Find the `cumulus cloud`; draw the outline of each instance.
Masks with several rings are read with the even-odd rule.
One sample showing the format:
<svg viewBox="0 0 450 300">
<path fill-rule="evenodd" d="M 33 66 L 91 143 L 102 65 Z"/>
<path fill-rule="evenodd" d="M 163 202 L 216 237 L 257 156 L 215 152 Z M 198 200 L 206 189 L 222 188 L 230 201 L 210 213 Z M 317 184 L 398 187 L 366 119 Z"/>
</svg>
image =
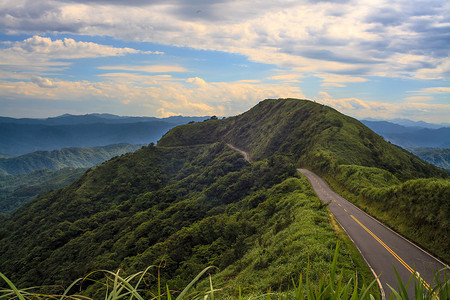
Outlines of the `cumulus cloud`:
<svg viewBox="0 0 450 300">
<path fill-rule="evenodd" d="M 370 0 L 354 1 L 271 1 L 267 0 L 249 1 L 224 0 L 216 1 L 196 0 L 192 1 L 128 0 L 126 10 L 122 1 L 97 0 L 59 1 L 41 0 L 38 5 L 32 0 L 9 0 L 0 5 L 0 27 L 6 32 L 53 32 L 103 36 L 108 35 L 119 39 L 145 41 L 200 49 L 224 51 L 246 55 L 253 61 L 275 64 L 280 67 L 295 68 L 304 72 L 316 72 L 338 74 L 356 74 L 390 76 L 408 76 L 434 79 L 449 76 L 448 34 L 450 27 L 450 4 L 445 0 L 377 1 L 376 6 Z M 119 56 L 132 50 L 103 49 L 79 44 L 89 53 L 96 55 L 97 51 L 109 51 Z"/>
<path fill-rule="evenodd" d="M 89 42 L 76 41 L 70 38 L 65 38 L 62 40 L 52 40 L 51 38 L 38 36 L 34 36 L 21 42 L 15 42 L 10 49 L 7 50 L 20 53 L 22 55 L 44 55 L 56 59 L 68 59 L 91 58 L 109 56 L 122 56 L 128 54 L 142 53 L 142 51 L 129 48 L 120 48 Z"/>
<path fill-rule="evenodd" d="M 38 85 L 39 87 L 44 88 L 53 88 L 57 87 L 53 84 L 53 82 L 47 78 L 37 77 L 39 76 L 33 76 L 30 81 Z"/>
</svg>

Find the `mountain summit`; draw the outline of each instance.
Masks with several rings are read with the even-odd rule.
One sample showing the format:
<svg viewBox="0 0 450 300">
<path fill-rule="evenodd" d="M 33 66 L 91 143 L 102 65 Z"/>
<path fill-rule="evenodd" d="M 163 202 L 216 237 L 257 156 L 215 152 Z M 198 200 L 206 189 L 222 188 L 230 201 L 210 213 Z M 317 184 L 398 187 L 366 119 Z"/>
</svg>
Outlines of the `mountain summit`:
<svg viewBox="0 0 450 300">
<path fill-rule="evenodd" d="M 409 179 L 418 177 L 445 176 L 447 173 L 421 160 L 401 148 L 391 144 L 365 126 L 357 120 L 342 114 L 334 109 L 308 100 L 288 99 L 269 99 L 261 102 L 251 109 L 243 114 L 223 120 L 213 120 L 176 127 L 163 136 L 158 143 L 159 146 L 181 146 L 212 143 L 222 141 L 232 144 L 249 152 L 252 160 L 260 160 L 276 154 L 289 156 L 296 165 L 310 168 L 317 171 L 324 171 L 339 165 L 357 165 L 380 168 L 388 171 L 402 179 Z"/>
</svg>

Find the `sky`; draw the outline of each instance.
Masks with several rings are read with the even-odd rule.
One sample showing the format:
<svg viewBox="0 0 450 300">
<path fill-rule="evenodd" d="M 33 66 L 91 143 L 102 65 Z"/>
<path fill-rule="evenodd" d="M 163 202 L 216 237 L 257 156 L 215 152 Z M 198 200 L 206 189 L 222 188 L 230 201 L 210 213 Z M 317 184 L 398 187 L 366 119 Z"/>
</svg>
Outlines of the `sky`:
<svg viewBox="0 0 450 300">
<path fill-rule="evenodd" d="M 325 104 L 355 118 L 376 118 L 381 119 L 404 118 L 435 123 L 450 122 L 450 2 L 446 0 L 338 0 L 334 1 L 318 0 L 126 0 L 0 0 L 0 116 L 19 117 L 49 117 L 63 114 L 110 113 L 119 115 L 168 117 L 172 115 L 201 116 L 209 115 L 230 116 L 242 113 L 266 98 L 303 98 Z"/>
</svg>

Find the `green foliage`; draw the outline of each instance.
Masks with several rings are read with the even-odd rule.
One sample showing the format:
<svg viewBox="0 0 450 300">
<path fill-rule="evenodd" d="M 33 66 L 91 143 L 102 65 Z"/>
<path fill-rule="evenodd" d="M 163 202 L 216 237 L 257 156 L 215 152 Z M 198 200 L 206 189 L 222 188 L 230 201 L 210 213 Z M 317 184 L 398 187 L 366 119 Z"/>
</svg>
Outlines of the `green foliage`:
<svg viewBox="0 0 450 300">
<path fill-rule="evenodd" d="M 10 215 L 22 205 L 28 202 L 39 194 L 55 189 L 67 186 L 82 176 L 86 169 L 82 168 L 77 169 L 71 168 L 65 168 L 57 171 L 43 170 L 35 171 L 29 174 L 14 175 L 0 176 L 0 215 Z"/>
<path fill-rule="evenodd" d="M 384 170 L 351 165 L 343 165 L 338 167 L 335 177 L 327 176 L 331 183 L 336 182 L 340 184 L 333 183 L 336 188 L 340 185 L 347 191 L 351 192 L 344 195 L 347 199 L 351 200 L 402 234 L 414 240 L 446 260 L 450 261 L 450 249 L 446 246 L 450 244 L 450 221 L 448 217 L 450 213 L 450 179 L 436 178 L 426 178 L 410 180 L 401 182 L 390 173 Z"/>
<path fill-rule="evenodd" d="M 109 145 L 109 146 L 86 148 L 68 148 L 51 151 L 39 151 L 16 157 L 6 158 L 0 158 L 0 169 L 4 175 L 8 175 L 26 174 L 38 170 L 48 169 L 51 170 L 59 170 L 65 168 L 85 168 L 90 167 L 110 159 L 115 156 L 123 155 L 123 154 L 136 151 L 142 145 L 120 144 Z"/>
<path fill-rule="evenodd" d="M 422 159 L 430 163 L 447 170 L 450 171 L 450 148 L 409 148 L 410 151 Z"/>
<path fill-rule="evenodd" d="M 88 281 L 93 281 L 102 285 L 100 297 L 110 300 L 118 300 L 126 297 L 130 299 L 171 299 L 176 296 L 176 300 L 187 299 L 227 299 L 231 298 L 244 299 L 241 288 L 231 295 L 228 287 L 214 287 L 210 271 L 215 267 L 208 267 L 204 269 L 180 292 L 169 289 L 168 284 L 163 290 L 160 278 L 160 270 L 159 268 L 155 287 L 148 286 L 148 279 L 151 275 L 150 271 L 156 267 L 150 266 L 143 271 L 124 277 L 120 275 L 120 269 L 116 272 L 106 271 L 95 271 L 82 278 L 76 280 L 60 294 L 56 292 L 51 294 L 37 292 L 33 290 L 44 290 L 50 288 L 56 291 L 54 287 L 40 287 L 21 289 L 17 288 L 11 280 L 0 272 L 0 277 L 8 286 L 0 289 L 0 299 L 58 299 L 63 300 L 67 299 L 92 300 L 93 298 L 72 292 L 75 287 Z M 306 271 L 306 280 L 303 280 L 303 273 L 301 272 L 297 283 L 293 277 L 287 292 L 273 292 L 269 287 L 267 293 L 246 295 L 247 299 L 262 298 L 270 299 L 323 300 L 327 299 L 334 300 L 380 299 L 379 295 L 370 289 L 377 284 L 375 278 L 367 287 L 364 283 L 360 288 L 357 283 L 359 278 L 356 272 L 350 280 L 345 280 L 343 268 L 338 273 L 339 242 L 334 252 L 334 256 L 326 272 L 320 274 L 317 280 L 311 280 L 309 273 L 309 264 Z M 409 299 L 407 292 L 408 287 L 414 280 L 415 288 L 414 299 L 423 300 L 450 300 L 450 280 L 445 276 L 443 281 L 436 272 L 436 281 L 426 290 L 421 277 L 414 273 L 406 286 L 396 272 L 398 280 L 398 291 L 391 287 L 392 294 L 390 299 Z M 209 275 L 208 280 L 209 286 L 203 290 L 200 285 L 195 286 L 208 271 Z M 98 273 L 103 273 L 104 279 L 93 276 Z M 152 290 L 158 291 L 154 294 Z"/>
<path fill-rule="evenodd" d="M 333 109 L 307 100 L 289 99 L 269 99 L 261 102 L 250 110 L 238 116 L 220 120 L 215 120 L 176 127 L 170 131 L 157 143 L 161 146 L 175 146 L 205 144 L 221 141 L 229 143 L 248 152 L 253 160 L 260 160 L 276 154 L 288 156 L 295 164 L 310 168 L 318 173 L 334 172 L 336 167 L 342 164 L 375 167 L 389 171 L 401 180 L 425 177 L 435 177 L 448 176 L 448 173 L 422 161 L 410 153 L 396 146 L 389 143 L 358 121 L 342 114 Z"/>
</svg>

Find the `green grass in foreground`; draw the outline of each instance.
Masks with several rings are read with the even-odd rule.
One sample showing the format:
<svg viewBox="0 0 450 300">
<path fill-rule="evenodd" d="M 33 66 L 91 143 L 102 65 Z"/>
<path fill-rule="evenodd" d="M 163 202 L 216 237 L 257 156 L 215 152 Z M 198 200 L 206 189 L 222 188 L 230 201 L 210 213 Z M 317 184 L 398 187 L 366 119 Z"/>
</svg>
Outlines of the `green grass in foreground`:
<svg viewBox="0 0 450 300">
<path fill-rule="evenodd" d="M 133 299 L 206 299 L 224 298 L 220 296 L 226 287 L 218 288 L 213 285 L 211 274 L 209 274 L 209 288 L 202 290 L 197 290 L 195 286 L 205 274 L 215 269 L 211 266 L 204 269 L 181 291 L 171 291 L 168 285 L 162 287 L 159 279 L 160 269 L 154 265 L 145 270 L 126 277 L 122 277 L 119 269 L 116 273 L 109 271 L 95 271 L 82 278 L 76 280 L 60 294 L 48 294 L 36 292 L 49 287 L 36 287 L 19 289 L 4 275 L 0 272 L 0 276 L 6 283 L 8 288 L 0 288 L 0 299 L 17 299 L 21 300 L 30 299 L 70 299 L 89 300 L 93 299 L 79 294 L 73 294 L 74 289 L 81 287 L 83 283 L 91 281 L 103 283 L 105 293 L 105 299 L 115 300 L 124 298 Z M 344 282 L 343 270 L 337 271 L 337 262 L 339 254 L 339 242 L 336 247 L 334 257 L 328 272 L 320 276 L 318 280 L 314 281 L 309 278 L 307 269 L 305 278 L 301 272 L 298 280 L 293 278 L 291 288 L 286 292 L 273 292 L 269 290 L 265 294 L 246 296 L 245 299 L 356 299 L 378 299 L 379 295 L 373 295 L 370 290 L 371 286 L 376 284 L 376 278 L 368 286 L 364 285 L 360 288 L 354 283 L 358 281 L 357 272 L 348 282 Z M 440 280 L 438 275 L 433 283 L 430 290 L 425 290 L 420 277 L 417 278 L 413 275 L 407 284 L 403 283 L 399 277 L 398 291 L 391 287 L 392 293 L 389 299 L 409 299 L 406 291 L 414 278 L 415 290 L 415 298 L 420 300 L 433 299 L 445 300 L 450 298 L 450 279 Z M 148 272 L 153 268 L 158 269 L 157 293 L 152 293 L 146 285 L 147 277 L 154 277 Z M 243 299 L 241 288 L 234 297 L 226 296 L 226 298 Z M 104 278 L 97 279 L 97 273 L 102 273 Z"/>
</svg>

